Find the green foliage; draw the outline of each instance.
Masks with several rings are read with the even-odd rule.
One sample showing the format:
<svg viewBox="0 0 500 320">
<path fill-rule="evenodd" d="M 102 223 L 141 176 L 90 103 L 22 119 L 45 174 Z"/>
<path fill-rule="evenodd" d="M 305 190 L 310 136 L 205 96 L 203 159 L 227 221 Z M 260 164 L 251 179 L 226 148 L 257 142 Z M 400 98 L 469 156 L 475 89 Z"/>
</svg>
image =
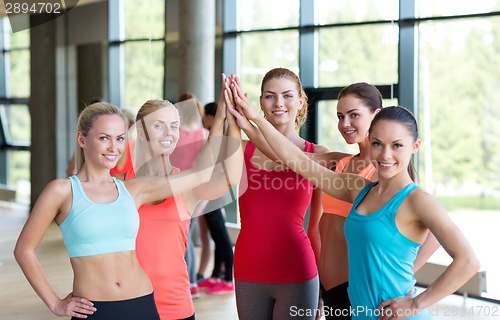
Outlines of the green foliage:
<svg viewBox="0 0 500 320">
<path fill-rule="evenodd" d="M 125 0 L 125 37 L 127 40 L 132 39 L 158 39 L 164 37 L 165 31 L 165 5 L 166 1 L 158 0 Z"/>
<path fill-rule="evenodd" d="M 125 95 L 123 105 L 120 107 L 126 108 L 135 114 L 143 103 L 150 99 L 159 99 L 163 98 L 164 72 L 164 41 L 137 41 L 137 42 L 125 42 Z M 164 37 L 165 33 L 165 1 L 159 0 L 125 0 L 125 36 L 126 40 L 139 39 L 160 39 Z"/>
<path fill-rule="evenodd" d="M 299 26 L 299 12 L 300 0 L 275 0 L 271 1 L 267 0 L 254 0 L 250 1 L 246 0 L 238 0 L 238 12 L 241 14 L 239 18 L 241 23 L 240 28 L 243 30 L 250 30 L 276 28 L 295 26 Z"/>
<path fill-rule="evenodd" d="M 164 42 L 157 41 L 153 42 L 140 42 L 127 42 L 125 45 L 125 100 L 122 107 L 128 109 L 135 115 L 143 103 L 151 99 L 163 99 L 164 67 L 163 68 L 164 55 Z"/>
<path fill-rule="evenodd" d="M 398 50 L 397 27 L 393 25 L 371 25 L 345 28 L 327 28 L 319 30 L 319 83 L 321 87 L 343 86 L 362 81 L 375 84 L 392 84 L 398 82 L 398 63 L 397 54 Z"/>
<path fill-rule="evenodd" d="M 10 105 L 6 111 L 8 127 L 8 131 L 12 142 L 23 143 L 29 143 L 31 139 L 31 124 L 29 111 L 27 105 Z"/>
<path fill-rule="evenodd" d="M 30 96 L 30 53 L 29 48 L 24 50 L 18 50 L 10 52 L 10 79 L 9 83 L 10 89 L 9 96 L 18 98 L 19 97 L 24 98 Z"/>
<path fill-rule="evenodd" d="M 497 88 L 500 82 L 495 66 L 500 65 L 500 49 L 499 44 L 500 20 L 496 18 L 482 18 L 443 22 L 430 22 L 421 24 L 420 32 L 420 55 L 428 64 L 428 83 L 421 82 L 421 101 L 429 100 L 431 125 L 433 178 L 435 184 L 444 186 L 449 190 L 460 187 L 466 182 L 478 183 L 486 190 L 500 190 L 500 114 L 496 103 L 500 103 L 500 93 Z M 429 136 L 429 132 L 424 132 L 424 137 Z"/>
<path fill-rule="evenodd" d="M 438 197 L 439 202 L 445 206 L 448 211 L 452 211 L 458 209 L 463 209 L 486 210 L 498 210 L 500 213 L 500 202 L 498 197 L 486 196 L 471 196 L 449 197 L 443 197 Z"/>
</svg>

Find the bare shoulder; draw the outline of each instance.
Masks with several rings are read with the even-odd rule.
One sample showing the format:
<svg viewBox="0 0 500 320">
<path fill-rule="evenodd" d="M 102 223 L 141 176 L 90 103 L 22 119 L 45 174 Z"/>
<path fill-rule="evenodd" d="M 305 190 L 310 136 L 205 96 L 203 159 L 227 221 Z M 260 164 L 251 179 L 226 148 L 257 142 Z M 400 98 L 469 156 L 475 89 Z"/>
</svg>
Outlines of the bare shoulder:
<svg viewBox="0 0 500 320">
<path fill-rule="evenodd" d="M 444 208 L 438 200 L 432 195 L 423 189 L 421 188 L 417 188 L 407 196 L 407 204 L 409 209 L 418 216 L 421 217 L 427 215 L 435 215 L 439 213 L 444 213 L 446 212 Z"/>
<path fill-rule="evenodd" d="M 140 194 L 142 188 L 145 184 L 151 180 L 151 177 L 135 177 L 127 179 L 120 179 L 120 177 L 116 176 L 115 176 L 117 179 L 122 181 L 125 187 L 130 194 L 135 198 L 136 195 Z"/>
<path fill-rule="evenodd" d="M 42 195 L 48 195 L 54 197 L 66 197 L 70 195 L 71 195 L 71 184 L 69 179 L 67 178 L 59 178 L 54 180 L 53 180 L 47 184 L 42 193 Z"/>
<path fill-rule="evenodd" d="M 30 216 L 43 216 L 52 219 L 61 211 L 69 211 L 72 197 L 72 190 L 70 180 L 67 178 L 59 178 L 61 179 L 56 179 L 48 183 L 36 201 Z"/>
</svg>

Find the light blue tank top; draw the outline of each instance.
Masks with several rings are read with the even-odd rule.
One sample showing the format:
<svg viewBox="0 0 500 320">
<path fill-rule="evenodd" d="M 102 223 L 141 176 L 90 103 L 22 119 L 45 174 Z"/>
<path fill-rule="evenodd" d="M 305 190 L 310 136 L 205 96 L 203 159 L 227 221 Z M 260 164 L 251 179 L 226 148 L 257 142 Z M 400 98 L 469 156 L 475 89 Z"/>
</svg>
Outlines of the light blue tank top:
<svg viewBox="0 0 500 320">
<path fill-rule="evenodd" d="M 412 269 L 418 251 L 421 245 L 409 239 L 398 231 L 395 220 L 395 215 L 403 200 L 414 190 L 419 187 L 415 184 L 410 183 L 397 193 L 388 203 L 378 210 L 370 214 L 364 215 L 358 213 L 357 208 L 371 189 L 378 182 L 373 182 L 361 190 L 354 202 L 345 224 L 345 233 L 348 249 L 349 273 L 349 282 L 348 291 L 353 310 L 353 319 L 377 319 L 379 315 L 377 308 L 382 301 L 406 295 L 411 291 L 415 292 L 414 286 L 416 282 Z M 426 309 L 415 316 L 408 319 L 431 319 Z"/>
<path fill-rule="evenodd" d="M 94 203 L 87 197 L 77 176 L 69 177 L 71 183 L 73 200 L 71 209 L 68 215 L 63 222 L 59 225 L 63 237 L 64 243 L 68 251 L 70 258 L 84 256 L 89 256 L 126 251 L 135 250 L 135 242 L 139 226 L 139 217 L 134 200 L 129 193 L 121 181 L 113 178 L 115 184 L 118 190 L 118 196 L 115 201 L 108 203 Z"/>
</svg>

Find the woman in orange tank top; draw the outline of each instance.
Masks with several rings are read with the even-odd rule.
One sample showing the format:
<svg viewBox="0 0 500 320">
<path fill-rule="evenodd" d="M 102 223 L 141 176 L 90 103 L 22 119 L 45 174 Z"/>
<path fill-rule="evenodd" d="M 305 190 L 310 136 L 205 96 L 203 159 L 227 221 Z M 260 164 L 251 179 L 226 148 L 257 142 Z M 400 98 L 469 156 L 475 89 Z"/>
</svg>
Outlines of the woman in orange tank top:
<svg viewBox="0 0 500 320">
<path fill-rule="evenodd" d="M 194 320 L 195 316 L 185 258 L 191 214 L 199 200 L 210 200 L 220 197 L 231 189 L 240 179 L 242 169 L 241 138 L 240 131 L 230 114 L 226 117 L 226 102 L 232 103 L 228 96 L 226 101 L 224 93 L 226 80 L 223 76 L 222 89 L 214 125 L 223 126 L 225 117 L 228 123 L 223 143 L 226 151 L 225 158 L 226 172 L 215 171 L 208 183 L 201 184 L 192 179 L 190 187 L 180 194 L 157 202 L 145 204 L 139 208 L 140 225 L 136 243 L 136 249 L 139 262 L 151 280 L 155 293 L 154 297 L 161 320 L 178 319 Z M 176 147 L 179 138 L 180 120 L 179 113 L 174 105 L 164 100 L 149 100 L 141 107 L 136 117 L 137 131 L 135 170 L 128 172 L 126 178 L 131 178 L 135 176 L 182 175 L 186 172 L 174 166 L 170 156 Z M 194 146 L 183 146 L 198 148 L 196 143 Z M 189 162 L 186 156 L 184 162 Z M 192 162 L 198 161 L 195 157 Z"/>
<path fill-rule="evenodd" d="M 347 144 L 358 144 L 359 153 L 352 155 L 336 152 L 332 152 L 317 156 L 313 158 L 336 172 L 341 172 L 357 174 L 373 181 L 377 180 L 377 171 L 370 158 L 370 145 L 368 139 L 368 132 L 372 119 L 382 108 L 382 95 L 376 87 L 367 83 L 361 82 L 352 84 L 342 89 L 338 97 L 337 111 L 338 123 L 338 129 Z M 318 264 L 321 291 L 326 319 L 350 319 L 349 313 L 350 303 L 347 292 L 348 282 L 348 268 L 346 240 L 344 234 L 344 226 L 346 218 L 351 208 L 352 204 L 334 198 L 323 193 L 323 215 L 317 221 L 310 221 L 310 227 L 319 231 L 320 237 L 320 256 Z M 419 268 L 438 247 L 437 240 L 432 236 L 426 243 L 420 253 L 415 266 Z M 344 315 L 339 317 L 334 315 Z"/>
</svg>

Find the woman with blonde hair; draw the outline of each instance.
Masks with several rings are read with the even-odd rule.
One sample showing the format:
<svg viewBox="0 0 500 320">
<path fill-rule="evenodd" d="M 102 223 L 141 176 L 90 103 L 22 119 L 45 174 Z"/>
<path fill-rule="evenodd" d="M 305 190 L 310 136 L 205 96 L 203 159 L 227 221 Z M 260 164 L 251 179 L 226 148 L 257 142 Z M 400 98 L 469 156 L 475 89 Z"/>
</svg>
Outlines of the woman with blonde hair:
<svg viewBox="0 0 500 320">
<path fill-rule="evenodd" d="M 120 109 L 108 103 L 98 102 L 86 107 L 79 116 L 78 123 L 76 161 L 76 175 L 63 179 L 55 179 L 46 186 L 37 200 L 17 241 L 14 253 L 16 259 L 29 282 L 42 300 L 56 316 L 70 316 L 74 319 L 85 318 L 96 320 L 107 319 L 133 320 L 140 319 L 159 319 L 155 304 L 151 282 L 138 261 L 135 250 L 135 244 L 139 223 L 137 209 L 144 204 L 168 198 L 192 189 L 193 185 L 198 185 L 210 181 L 221 146 L 220 140 L 223 133 L 224 112 L 215 126 L 198 162 L 192 169 L 182 173 L 166 176 L 141 177 L 123 182 L 112 177 L 110 173 L 124 151 L 126 142 L 127 123 Z M 35 253 L 52 220 L 58 224 L 68 251 L 73 272 L 73 291 L 61 299 L 49 284 Z"/>
<path fill-rule="evenodd" d="M 223 195 L 239 182 L 242 168 L 241 139 L 240 131 L 233 118 L 231 114 L 227 119 L 228 126 L 225 133 L 222 155 L 227 171 L 221 170 L 218 166 L 209 182 L 203 184 L 192 181 L 189 189 L 172 197 L 145 204 L 139 207 L 140 225 L 136 245 L 136 249 L 139 262 L 150 278 L 155 292 L 155 300 L 161 319 L 194 319 L 194 307 L 191 296 L 189 278 L 185 260 L 191 216 L 187 213 L 193 211 L 198 199 L 213 199 Z M 181 121 L 177 108 L 167 100 L 149 100 L 141 106 L 136 118 L 137 128 L 137 166 L 126 174 L 126 178 L 156 176 L 170 176 L 191 171 L 187 168 L 183 172 L 171 162 L 171 156 L 175 153 L 180 135 Z M 214 124 L 217 128 L 224 124 L 226 102 L 232 103 L 232 98 L 224 94 L 226 80 L 223 82 L 217 111 L 222 113 L 216 116 Z"/>
<path fill-rule="evenodd" d="M 304 218 L 310 204 L 310 216 L 321 215 L 320 195 L 307 180 L 273 161 L 272 156 L 255 134 L 251 125 L 242 127 L 249 137 L 257 137 L 248 141 L 244 141 L 244 156 L 248 186 L 244 193 L 240 194 L 239 205 L 241 220 L 241 230 L 236 243 L 235 250 L 234 270 L 237 308 L 240 319 L 314 319 L 315 315 L 310 312 L 297 312 L 297 310 L 316 310 L 318 306 L 319 286 L 315 254 L 303 226 Z M 267 122 L 278 131 L 283 138 L 302 152 L 312 153 L 325 152 L 326 148 L 310 143 L 298 135 L 298 130 L 307 117 L 307 98 L 297 75 L 287 68 L 275 68 L 266 73 L 262 80 L 261 87 L 260 106 Z M 241 96 L 245 103 L 250 104 L 245 96 Z M 234 78 L 231 83 L 239 83 L 238 79 Z"/>
</svg>

